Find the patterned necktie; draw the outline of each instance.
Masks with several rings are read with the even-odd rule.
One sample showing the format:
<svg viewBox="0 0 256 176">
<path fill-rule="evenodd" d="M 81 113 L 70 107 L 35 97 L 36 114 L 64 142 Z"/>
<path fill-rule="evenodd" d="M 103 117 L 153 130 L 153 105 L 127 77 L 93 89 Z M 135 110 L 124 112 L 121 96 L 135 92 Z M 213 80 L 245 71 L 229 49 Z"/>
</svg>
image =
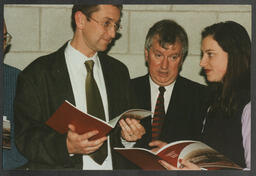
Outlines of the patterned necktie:
<svg viewBox="0 0 256 176">
<path fill-rule="evenodd" d="M 153 120 L 152 127 L 152 140 L 157 140 L 159 137 L 161 132 L 161 128 L 164 120 L 165 115 L 164 100 L 164 96 L 165 88 L 163 87 L 159 87 L 159 93 L 156 104 L 155 109 Z"/>
<path fill-rule="evenodd" d="M 86 61 L 85 64 L 87 70 L 86 85 L 86 93 L 87 109 L 87 113 L 99 118 L 105 121 L 105 116 L 104 109 L 100 93 L 96 82 L 93 75 L 93 71 L 94 61 L 90 60 L 88 61 Z M 95 152 L 91 154 L 90 155 L 91 158 L 96 162 L 101 165 L 103 163 L 107 156 L 107 142 L 105 141 L 101 147 Z"/>
</svg>

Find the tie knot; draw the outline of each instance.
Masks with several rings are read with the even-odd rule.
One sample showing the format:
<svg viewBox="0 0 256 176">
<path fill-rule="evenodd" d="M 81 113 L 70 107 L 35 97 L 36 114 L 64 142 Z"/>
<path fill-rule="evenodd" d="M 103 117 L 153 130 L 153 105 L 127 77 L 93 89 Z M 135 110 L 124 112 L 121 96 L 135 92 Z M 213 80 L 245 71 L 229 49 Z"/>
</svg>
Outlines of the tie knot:
<svg viewBox="0 0 256 176">
<path fill-rule="evenodd" d="M 85 64 L 87 71 L 88 72 L 92 73 L 91 72 L 93 71 L 94 61 L 92 60 L 88 60 L 90 61 L 86 61 Z"/>
<path fill-rule="evenodd" d="M 165 94 L 163 93 L 167 90 L 165 88 L 161 86 L 162 87 L 159 87 L 160 94 Z"/>
</svg>

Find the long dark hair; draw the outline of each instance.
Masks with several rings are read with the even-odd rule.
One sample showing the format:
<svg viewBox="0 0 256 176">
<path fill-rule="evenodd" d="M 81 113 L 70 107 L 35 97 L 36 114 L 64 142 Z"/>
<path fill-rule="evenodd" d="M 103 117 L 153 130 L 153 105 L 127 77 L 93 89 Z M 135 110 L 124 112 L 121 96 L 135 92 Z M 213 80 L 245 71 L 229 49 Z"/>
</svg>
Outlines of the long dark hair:
<svg viewBox="0 0 256 176">
<path fill-rule="evenodd" d="M 250 96 L 250 70 L 251 48 L 251 42 L 249 36 L 247 32 L 243 26 L 235 22 L 231 21 L 227 21 L 214 24 L 205 28 L 202 32 L 202 39 L 210 35 L 216 40 L 219 45 L 224 51 L 228 53 L 228 63 L 226 73 L 221 83 L 210 83 L 209 85 L 214 91 L 213 98 L 212 110 L 219 109 L 228 114 L 228 116 L 233 116 L 233 114 L 237 109 L 239 105 L 239 100 L 242 95 L 247 94 L 247 96 Z"/>
</svg>

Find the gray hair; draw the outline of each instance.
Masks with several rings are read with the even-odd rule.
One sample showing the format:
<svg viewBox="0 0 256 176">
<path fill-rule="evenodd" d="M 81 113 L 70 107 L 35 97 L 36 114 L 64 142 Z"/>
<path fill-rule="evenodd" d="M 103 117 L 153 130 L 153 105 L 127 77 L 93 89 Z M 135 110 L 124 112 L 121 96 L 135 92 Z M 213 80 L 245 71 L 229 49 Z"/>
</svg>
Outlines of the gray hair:
<svg viewBox="0 0 256 176">
<path fill-rule="evenodd" d="M 152 41 L 155 36 L 158 36 L 159 38 L 159 43 L 161 47 L 165 48 L 167 44 L 173 44 L 177 41 L 180 41 L 182 45 L 182 60 L 184 61 L 187 55 L 188 51 L 188 38 L 186 33 L 184 29 L 178 24 L 175 21 L 166 19 L 164 20 L 159 21 L 152 26 L 149 30 L 146 37 L 145 44 L 145 49 L 149 50 L 150 49 L 152 45 Z"/>
</svg>

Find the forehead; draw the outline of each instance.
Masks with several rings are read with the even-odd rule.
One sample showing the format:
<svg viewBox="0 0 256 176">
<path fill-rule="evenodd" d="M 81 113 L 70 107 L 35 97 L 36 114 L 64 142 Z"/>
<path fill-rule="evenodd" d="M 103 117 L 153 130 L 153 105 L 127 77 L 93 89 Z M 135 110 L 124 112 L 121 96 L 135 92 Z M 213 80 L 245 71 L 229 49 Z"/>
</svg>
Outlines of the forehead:
<svg viewBox="0 0 256 176">
<path fill-rule="evenodd" d="M 202 44 L 201 49 L 204 50 L 217 50 L 221 49 L 221 48 L 216 40 L 214 40 L 213 36 L 210 35 L 206 37 L 202 40 Z"/>
<path fill-rule="evenodd" d="M 111 20 L 115 21 L 119 21 L 120 19 L 120 13 L 121 13 L 119 9 L 115 6 L 111 5 L 100 5 L 98 6 L 99 10 L 97 11 L 92 13 L 93 16 L 97 16 L 101 18 L 111 19 Z"/>
<path fill-rule="evenodd" d="M 164 43 L 164 46 L 161 46 L 160 43 L 159 38 L 160 37 L 157 36 L 153 37 L 152 44 L 151 48 L 153 49 L 161 52 L 162 50 L 163 52 L 166 51 L 175 52 L 180 53 L 182 49 L 182 45 L 180 41 L 178 40 L 176 40 L 173 44 L 169 43 Z"/>
</svg>

